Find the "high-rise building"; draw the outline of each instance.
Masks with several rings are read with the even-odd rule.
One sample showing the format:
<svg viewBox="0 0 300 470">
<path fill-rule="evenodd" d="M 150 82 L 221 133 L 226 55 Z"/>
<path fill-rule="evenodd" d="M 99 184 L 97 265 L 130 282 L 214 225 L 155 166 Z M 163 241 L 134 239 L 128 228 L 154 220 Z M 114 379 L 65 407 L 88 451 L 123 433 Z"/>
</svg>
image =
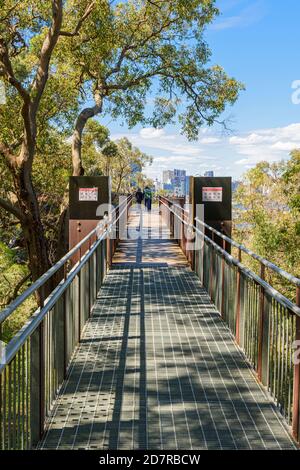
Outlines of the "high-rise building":
<svg viewBox="0 0 300 470">
<path fill-rule="evenodd" d="M 187 171 L 183 170 L 174 169 L 174 176 L 172 181 L 174 190 L 174 194 L 177 196 L 185 196 L 186 194 L 186 172 Z"/>
<path fill-rule="evenodd" d="M 136 163 L 132 163 L 130 164 L 131 170 L 131 185 L 132 187 L 136 187 L 137 185 L 136 180 L 135 180 L 138 173 L 140 173 L 142 170 L 142 166 L 140 164 Z"/>
<path fill-rule="evenodd" d="M 162 183 L 156 178 L 154 182 L 154 187 L 155 191 L 158 191 L 162 189 Z"/>
<path fill-rule="evenodd" d="M 204 173 L 204 177 L 214 177 L 214 171 L 207 171 Z"/>
<path fill-rule="evenodd" d="M 171 182 L 174 177 L 174 172 L 170 170 L 166 170 L 164 171 L 163 172 L 163 183 L 166 184 L 171 184 Z"/>
<path fill-rule="evenodd" d="M 186 176 L 185 181 L 186 179 L 185 190 L 185 194 L 186 196 L 189 195 L 190 180 L 190 176 Z"/>
<path fill-rule="evenodd" d="M 186 195 L 187 189 L 187 178 L 185 170 L 174 169 L 173 171 L 169 170 L 163 171 L 163 189 L 168 191 L 176 196 L 182 197 Z"/>
</svg>

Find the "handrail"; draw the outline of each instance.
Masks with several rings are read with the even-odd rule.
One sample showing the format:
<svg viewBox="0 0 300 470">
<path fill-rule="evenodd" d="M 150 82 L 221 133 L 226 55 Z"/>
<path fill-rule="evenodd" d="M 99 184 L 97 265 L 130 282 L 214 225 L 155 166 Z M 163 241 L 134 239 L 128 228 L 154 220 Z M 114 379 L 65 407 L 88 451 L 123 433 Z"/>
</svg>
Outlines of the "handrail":
<svg viewBox="0 0 300 470">
<path fill-rule="evenodd" d="M 48 417 L 59 390 L 67 376 L 73 355 L 81 340 L 86 323 L 93 314 L 93 308 L 108 269 L 119 238 L 120 220 L 124 213 L 126 214 L 133 198 L 129 194 L 126 199 L 113 209 L 109 213 L 90 233 L 32 285 L 2 313 L 2 319 L 7 318 L 21 302 L 39 288 L 72 257 L 72 265 L 65 265 L 64 276 L 55 286 L 46 299 L 42 298 L 41 305 L 37 307 L 28 320 L 1 350 L 0 364 L 1 412 L 0 420 L 1 436 L 1 445 L 6 449 L 27 449 L 37 446 L 44 432 Z M 75 260 L 73 256 L 77 250 L 80 250 Z"/>
<path fill-rule="evenodd" d="M 239 249 L 247 254 L 267 267 L 286 279 L 293 284 L 298 287 L 300 287 L 300 278 L 290 274 L 278 266 L 257 254 L 243 245 L 238 243 L 232 239 L 223 234 L 207 224 L 196 217 L 195 220 L 201 224 L 206 228 L 235 247 Z M 184 212 L 188 212 L 178 204 L 174 203 L 167 198 L 161 197 L 171 203 L 174 206 L 184 210 Z"/>
<path fill-rule="evenodd" d="M 35 330 L 49 311 L 55 304 L 71 283 L 75 277 L 97 248 L 100 243 L 107 237 L 107 229 L 92 246 L 88 252 L 84 256 L 77 265 L 74 266 L 70 272 L 66 280 L 62 280 L 51 293 L 47 299 L 48 300 L 43 307 L 37 309 L 26 324 L 22 327 L 2 351 L 3 358 L 1 358 L 0 365 L 0 373 L 13 358 L 18 351 Z"/>
<path fill-rule="evenodd" d="M 273 263 L 258 255 L 243 245 L 236 242 L 220 232 L 215 229 L 204 222 L 197 218 L 195 220 L 214 233 L 218 236 L 237 248 L 244 252 L 267 267 L 283 277 L 296 286 L 300 288 L 300 279 L 292 275 Z"/>
<path fill-rule="evenodd" d="M 6 307 L 0 312 L 0 325 L 31 295 L 40 288 L 58 271 L 65 265 L 67 261 L 71 259 L 74 254 L 90 239 L 93 235 L 98 234 L 99 226 L 103 225 L 103 220 L 100 220 L 96 228 L 95 228 L 84 238 L 64 256 L 55 264 L 13 301 Z M 117 219 L 110 222 L 105 228 L 108 233 L 112 227 L 118 220 L 125 210 L 124 209 Z M 114 212 L 126 202 L 126 208 L 129 201 L 124 201 L 116 208 L 111 211 Z"/>
<path fill-rule="evenodd" d="M 281 304 L 287 308 L 296 315 L 300 317 L 300 308 L 279 292 L 269 284 L 235 258 L 217 244 L 210 238 L 207 236 L 195 226 L 181 218 L 177 213 L 166 204 L 162 200 L 162 204 L 171 212 L 185 225 L 193 229 L 197 233 L 203 237 L 203 239 L 209 243 L 218 251 L 230 262 L 239 268 L 248 278 L 252 278 L 256 282 L 262 286 L 265 290 L 268 293 L 274 298 Z M 179 204 L 175 206 L 180 207 Z"/>
</svg>

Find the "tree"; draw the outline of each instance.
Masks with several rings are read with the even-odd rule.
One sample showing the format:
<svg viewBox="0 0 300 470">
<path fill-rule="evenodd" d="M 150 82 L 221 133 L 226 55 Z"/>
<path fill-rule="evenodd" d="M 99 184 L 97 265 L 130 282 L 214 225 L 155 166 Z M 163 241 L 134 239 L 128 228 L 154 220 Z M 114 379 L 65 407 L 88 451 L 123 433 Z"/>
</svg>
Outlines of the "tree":
<svg viewBox="0 0 300 470">
<path fill-rule="evenodd" d="M 0 75 L 6 83 L 7 105 L 0 106 L 1 126 L 0 155 L 13 186 L 14 200 L 0 198 L 0 206 L 11 214 L 20 222 L 27 251 L 30 269 L 34 281 L 50 267 L 49 247 L 41 217 L 41 209 L 33 182 L 33 169 L 38 145 L 49 139 L 48 133 L 74 119 L 72 114 L 78 105 L 77 91 L 69 75 L 67 78 L 65 64 L 54 65 L 51 61 L 58 41 L 62 26 L 64 3 L 60 0 L 55 0 L 44 2 L 36 2 L 29 0 L 18 2 L 7 0 L 1 2 L 0 35 Z"/>
<path fill-rule="evenodd" d="M 240 209 L 237 211 L 237 215 L 235 236 L 255 252 L 297 276 L 300 277 L 300 235 L 299 208 L 296 203 L 299 192 L 299 170 L 300 152 L 296 151 L 291 154 L 291 160 L 275 163 L 261 162 L 245 174 L 243 180 L 236 193 L 235 202 L 239 204 Z M 267 280 L 294 300 L 295 296 L 295 289 L 271 271 L 267 269 Z M 244 261 L 253 269 L 259 273 L 258 263 L 244 256 Z"/>
<path fill-rule="evenodd" d="M 283 180 L 285 184 L 284 193 L 288 200 L 289 207 L 299 216 L 300 208 L 300 150 L 294 150 L 291 154 L 291 159 L 288 161 L 283 174 Z M 300 220 L 299 222 L 299 233 L 300 231 Z"/>
<path fill-rule="evenodd" d="M 13 5 L 9 8 L 5 6 L 1 23 L 0 52 L 1 75 L 17 92 L 21 107 L 22 131 L 19 142 L 14 144 L 3 141 L 0 144 L 0 152 L 5 159 L 12 176 L 19 207 L 12 205 L 8 206 L 8 201 L 2 201 L 2 207 L 9 210 L 20 220 L 25 237 L 33 279 L 38 278 L 49 266 L 48 250 L 41 221 L 37 198 L 32 183 L 32 167 L 36 144 L 37 134 L 37 115 L 48 77 L 50 58 L 58 39 L 62 21 L 62 1 L 54 0 L 52 4 L 52 12 L 51 25 L 47 30 L 43 40 L 36 72 L 31 83 L 30 87 L 26 87 L 13 65 L 14 58 L 22 53 L 22 49 L 26 47 L 26 38 L 20 34 L 23 28 L 31 28 L 26 34 L 31 34 L 39 21 L 44 26 L 48 18 L 39 11 L 39 17 L 34 21 L 33 16 L 29 18 L 29 9 L 31 5 L 35 14 L 37 9 L 28 2 L 23 13 L 14 11 Z M 17 18 L 18 22 L 14 28 L 13 18 Z"/>
<path fill-rule="evenodd" d="M 136 178 L 143 173 L 142 172 L 146 165 L 150 165 L 153 158 L 142 152 L 137 148 L 133 146 L 127 138 L 122 138 L 116 142 L 117 148 L 117 157 L 114 161 L 112 167 L 112 171 L 113 191 L 118 194 L 121 193 L 125 194 L 129 192 L 132 184 L 137 183 Z"/>
<path fill-rule="evenodd" d="M 127 138 L 123 138 L 114 142 L 109 139 L 109 130 L 103 126 L 98 122 L 94 120 L 90 120 L 85 129 L 83 140 L 83 149 L 85 157 L 85 169 L 87 175 L 102 175 L 111 176 L 112 182 L 112 191 L 117 194 L 122 193 L 128 193 L 132 183 L 136 183 L 135 178 L 141 174 L 145 166 L 152 163 L 152 158 L 135 147 L 131 143 Z"/>
<path fill-rule="evenodd" d="M 47 202 L 47 181 L 50 165 L 54 172 L 57 166 L 65 171 L 66 160 L 58 161 L 53 146 L 56 139 L 59 144 L 59 155 L 67 149 L 66 136 L 71 124 L 77 116 L 73 142 L 73 174 L 82 174 L 81 150 L 83 130 L 89 118 L 102 111 L 114 117 L 122 116 L 131 126 L 139 122 L 162 126 L 178 115 L 184 132 L 190 137 L 195 137 L 199 126 L 206 122 L 211 125 L 227 104 L 234 101 L 241 86 L 229 77 L 218 67 L 204 67 L 209 58 L 209 51 L 202 38 L 203 29 L 216 13 L 213 0 L 135 1 L 122 2 L 103 0 L 48 0 L 44 2 L 0 0 L 0 76 L 6 83 L 7 105 L 0 106 L 0 149 L 1 165 L 7 177 L 8 192 L 1 191 L 0 207 L 10 214 L 7 221 L 10 225 L 19 222 L 33 281 L 45 272 L 53 262 L 53 239 L 59 240 L 56 229 L 51 228 L 57 216 L 57 204 Z M 153 93 L 156 97 L 153 113 L 147 113 L 145 98 Z M 78 113 L 79 106 L 94 99 L 94 105 Z M 114 159 L 109 153 L 107 161 L 111 167 Z M 43 160 L 44 150 L 50 161 Z M 186 103 L 181 103 L 181 95 L 185 97 Z M 62 192 L 60 188 L 54 191 L 58 195 Z M 37 170 L 39 166 L 45 177 Z M 58 227 L 64 225 L 61 219 Z"/>
<path fill-rule="evenodd" d="M 81 88 L 86 92 L 93 105 L 82 109 L 76 120 L 72 143 L 73 175 L 78 176 L 84 173 L 82 158 L 82 136 L 84 128 L 89 119 L 99 114 L 109 114 L 114 118 L 121 117 L 131 127 L 138 123 L 149 124 L 156 127 L 162 127 L 177 117 L 181 124 L 182 132 L 192 139 L 196 139 L 200 128 L 203 124 L 213 125 L 227 105 L 235 102 L 242 85 L 226 75 L 220 66 L 209 66 L 210 52 L 203 38 L 203 32 L 206 25 L 211 22 L 217 13 L 214 0 L 130 0 L 126 2 L 113 2 L 95 1 L 86 20 L 78 32 L 74 16 L 68 14 L 67 26 L 68 32 L 63 34 L 71 37 L 72 47 L 68 51 L 62 46 L 61 60 L 70 60 L 70 67 L 79 67 Z M 79 7 L 83 14 L 88 8 L 88 2 L 80 0 L 70 0 L 67 4 L 67 12 Z M 154 97 L 154 105 L 151 113 L 147 104 L 147 97 Z"/>
</svg>

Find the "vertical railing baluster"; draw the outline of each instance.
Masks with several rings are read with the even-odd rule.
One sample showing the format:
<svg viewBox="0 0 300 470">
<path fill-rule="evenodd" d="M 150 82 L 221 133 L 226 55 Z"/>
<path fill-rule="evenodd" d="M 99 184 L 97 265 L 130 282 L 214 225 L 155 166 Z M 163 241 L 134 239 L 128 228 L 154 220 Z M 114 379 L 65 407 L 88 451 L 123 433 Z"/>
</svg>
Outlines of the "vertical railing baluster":
<svg viewBox="0 0 300 470">
<path fill-rule="evenodd" d="M 0 372 L 0 443 L 1 449 L 4 449 L 3 445 L 4 439 L 4 426 L 3 428 L 4 421 L 4 417 L 3 398 L 4 393 L 3 380 L 4 372 L 3 370 L 1 374 Z"/>
<path fill-rule="evenodd" d="M 294 377 L 293 400 L 293 408 L 292 427 L 293 435 L 298 441 L 300 437 L 300 366 L 299 361 L 295 361 L 294 368 Z M 296 319 L 296 330 L 295 341 L 299 342 L 298 345 L 300 344 L 300 318 L 297 314 Z M 296 302 L 298 307 L 300 307 L 300 288 L 298 285 L 296 293 Z M 296 347 L 299 348 L 299 346 Z"/>
<path fill-rule="evenodd" d="M 17 390 L 17 369 L 16 371 L 17 365 L 17 357 L 19 356 L 15 356 L 12 363 L 13 365 L 13 415 L 13 428 L 12 432 L 13 434 L 12 439 L 13 437 L 13 442 L 12 446 L 13 450 L 17 450 L 17 399 L 18 395 Z"/>
<path fill-rule="evenodd" d="M 258 349 L 257 370 L 258 378 L 263 384 L 268 387 L 269 383 L 269 370 L 270 348 L 270 307 L 272 304 L 272 302 L 266 294 L 264 288 L 260 286 L 259 298 L 258 339 Z M 261 276 L 263 280 L 265 277 L 265 270 L 263 266 L 261 270 Z"/>
<path fill-rule="evenodd" d="M 261 285 L 260 287 L 259 302 L 259 311 L 258 342 L 258 359 L 257 372 L 259 380 L 262 380 L 262 364 L 263 344 L 264 326 L 265 320 L 264 322 L 265 308 L 265 293 L 264 289 Z M 260 275 L 261 279 L 265 280 L 265 266 L 262 264 L 260 264 Z"/>
<path fill-rule="evenodd" d="M 82 279 L 82 271 L 81 269 L 78 273 L 78 342 L 80 342 L 81 338 L 81 325 L 82 307 L 81 291 Z M 79 260 L 81 260 L 82 254 L 81 252 L 82 250 L 80 246 L 79 253 Z"/>
<path fill-rule="evenodd" d="M 11 387 L 11 364 L 9 364 L 8 367 L 8 407 L 7 420 L 7 424 L 8 444 L 8 449 L 11 449 L 11 392 L 12 394 Z"/>
<path fill-rule="evenodd" d="M 7 368 L 5 368 L 2 373 L 1 375 L 2 379 L 3 395 L 2 404 L 2 416 L 1 414 L 2 420 L 2 449 L 4 450 L 6 449 L 7 435 L 7 425 L 6 421 L 7 403 L 7 381 L 6 376 L 7 372 Z"/>
<path fill-rule="evenodd" d="M 225 320 L 225 265 L 226 261 L 225 258 L 225 254 L 222 255 L 221 264 L 221 306 L 220 311 L 222 319 Z M 222 240 L 222 247 L 225 252 L 226 250 L 226 242 L 223 238 Z"/>
<path fill-rule="evenodd" d="M 235 321 L 236 328 L 235 335 L 237 343 L 240 344 L 240 324 L 241 302 L 240 298 L 241 290 L 241 274 L 240 269 L 241 268 L 237 267 L 236 289 L 236 300 L 235 311 L 236 323 Z M 238 261 L 241 262 L 242 260 L 242 253 L 240 248 L 238 248 Z"/>
<path fill-rule="evenodd" d="M 70 299 L 70 295 L 69 297 L 71 287 L 70 286 L 64 291 L 63 298 L 63 339 L 64 343 L 63 347 L 64 351 L 63 366 L 63 377 L 65 380 L 67 373 L 67 367 L 68 361 L 67 357 L 68 353 L 68 334 L 69 333 L 67 324 L 68 322 L 68 318 L 67 320 Z M 66 281 L 67 277 L 67 263 L 65 263 L 64 266 L 64 281 Z"/>
</svg>

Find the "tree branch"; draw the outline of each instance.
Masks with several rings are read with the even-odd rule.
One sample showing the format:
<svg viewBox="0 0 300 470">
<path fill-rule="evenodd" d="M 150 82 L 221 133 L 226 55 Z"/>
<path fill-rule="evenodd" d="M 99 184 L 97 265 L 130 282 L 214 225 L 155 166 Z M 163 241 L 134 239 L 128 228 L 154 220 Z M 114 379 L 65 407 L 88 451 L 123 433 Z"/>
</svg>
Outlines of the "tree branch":
<svg viewBox="0 0 300 470">
<path fill-rule="evenodd" d="M 107 92 L 111 91 L 112 90 L 125 90 L 129 88 L 139 84 L 142 81 L 148 78 L 150 78 L 156 75 L 159 75 L 160 73 L 163 69 L 164 68 L 160 67 L 156 69 L 154 69 L 150 72 L 145 73 L 126 82 L 121 83 L 109 84 L 105 85 L 105 88 Z"/>
<path fill-rule="evenodd" d="M 0 38 L 0 60 L 2 67 L 3 74 L 11 85 L 17 90 L 24 102 L 28 105 L 30 101 L 30 96 L 28 92 L 16 78 L 11 63 L 7 46 L 3 38 Z"/>
<path fill-rule="evenodd" d="M 0 197 L 0 207 L 8 212 L 9 212 L 15 216 L 20 222 L 24 222 L 26 219 L 24 215 L 19 208 L 8 201 Z"/>
<path fill-rule="evenodd" d="M 1 142 L 0 143 L 0 154 L 1 154 L 5 157 L 6 161 L 9 166 L 13 166 L 15 162 L 15 157 L 12 153 L 10 147 Z"/>
<path fill-rule="evenodd" d="M 60 31 L 59 35 L 61 36 L 72 37 L 77 36 L 79 32 L 81 27 L 84 22 L 88 17 L 91 13 L 94 8 L 95 4 L 95 1 L 94 1 L 89 5 L 88 5 L 86 9 L 84 14 L 78 22 L 73 32 L 64 31 Z"/>
<path fill-rule="evenodd" d="M 33 101 L 32 110 L 33 117 L 35 117 L 38 108 L 48 77 L 49 67 L 51 56 L 57 42 L 59 35 L 61 27 L 63 14 L 63 4 L 62 0 L 52 0 L 52 22 L 51 26 L 48 31 L 47 35 L 44 41 L 41 49 L 39 65 L 33 85 Z"/>
<path fill-rule="evenodd" d="M 31 273 L 29 273 L 23 278 L 19 281 L 15 287 L 11 296 L 9 296 L 5 303 L 7 305 L 9 305 L 17 296 L 20 289 L 31 277 Z M 7 278 L 6 280 L 8 281 Z"/>
<path fill-rule="evenodd" d="M 17 3 L 8 9 L 4 16 L 0 17 L 0 22 L 2 22 L 8 19 L 10 15 L 17 7 L 19 2 L 17 2 Z"/>
</svg>

